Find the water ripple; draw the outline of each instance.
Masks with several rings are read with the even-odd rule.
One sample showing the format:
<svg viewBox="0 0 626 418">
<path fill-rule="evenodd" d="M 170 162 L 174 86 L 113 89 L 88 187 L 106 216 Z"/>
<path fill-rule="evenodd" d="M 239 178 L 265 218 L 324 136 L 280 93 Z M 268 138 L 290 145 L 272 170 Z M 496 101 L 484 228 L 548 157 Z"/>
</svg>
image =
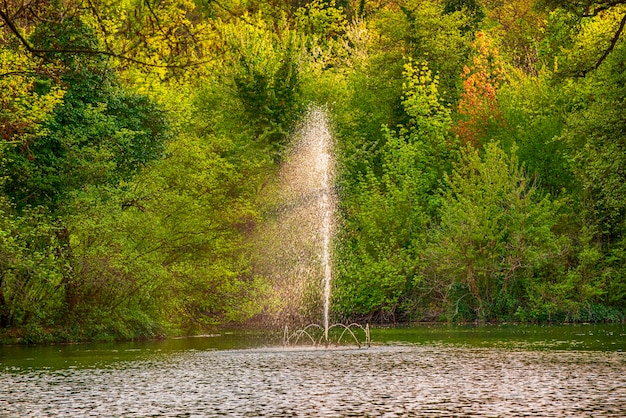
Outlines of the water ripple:
<svg viewBox="0 0 626 418">
<path fill-rule="evenodd" d="M 0 415 L 9 417 L 40 416 L 144 417 L 149 416 L 180 417 L 250 416 L 349 417 L 453 416 L 619 417 L 626 416 L 626 354 L 619 352 L 554 351 L 529 351 L 420 345 L 416 346 L 385 346 L 359 350 L 281 349 L 216 351 L 195 351 L 150 360 L 121 363 L 105 368 L 45 370 L 0 374 Z"/>
</svg>

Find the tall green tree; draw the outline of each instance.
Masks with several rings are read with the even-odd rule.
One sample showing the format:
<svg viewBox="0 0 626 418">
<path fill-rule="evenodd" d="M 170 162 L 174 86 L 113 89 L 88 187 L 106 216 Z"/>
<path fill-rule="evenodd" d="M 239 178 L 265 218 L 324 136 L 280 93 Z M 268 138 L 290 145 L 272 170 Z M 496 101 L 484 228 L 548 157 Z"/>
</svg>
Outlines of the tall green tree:
<svg viewBox="0 0 626 418">
<path fill-rule="evenodd" d="M 371 167 L 350 190 L 342 195 L 342 204 L 346 219 L 339 250 L 338 276 L 334 299 L 339 309 L 350 314 L 380 320 L 393 320 L 404 317 L 411 309 L 413 290 L 419 281 L 420 249 L 424 242 L 426 229 L 436 214 L 438 205 L 437 190 L 450 162 L 449 144 L 446 137 L 451 122 L 449 109 L 443 104 L 439 94 L 438 82 L 425 63 L 419 64 L 408 61 L 405 65 L 405 78 L 403 104 L 410 119 L 406 126 L 400 126 L 397 131 L 384 128 L 385 144 L 381 151 L 382 168 L 380 172 Z"/>
<path fill-rule="evenodd" d="M 75 214 L 76 206 L 72 203 L 84 193 L 101 188 L 105 197 L 108 189 L 114 189 L 137 174 L 146 163 L 161 156 L 167 136 L 167 128 L 164 116 L 157 106 L 146 97 L 125 92 L 117 82 L 115 75 L 101 56 L 51 52 L 42 58 L 54 64 L 55 73 L 45 75 L 35 82 L 36 94 L 45 95 L 61 87 L 65 92 L 62 101 L 57 102 L 49 116 L 40 125 L 42 130 L 38 135 L 16 143 L 5 150 L 1 170 L 6 179 L 2 184 L 2 190 L 20 217 L 33 211 L 44 213 L 50 225 L 46 231 L 55 235 L 50 240 L 64 277 L 58 287 L 63 289 L 64 307 L 68 312 L 73 313 L 90 303 L 83 292 L 85 283 L 78 270 L 81 261 L 74 256 L 71 225 L 67 219 Z M 93 31 L 77 19 L 69 19 L 62 24 L 51 23 L 39 25 L 30 38 L 32 44 L 45 50 L 62 48 L 70 42 L 81 47 L 88 48 L 97 44 Z"/>
<path fill-rule="evenodd" d="M 622 104 L 626 98 L 624 57 L 626 57 L 626 42 L 620 41 L 606 61 L 595 71 L 571 86 L 570 94 L 576 106 L 567 114 L 562 140 L 568 145 L 568 154 L 572 159 L 574 172 L 581 187 L 580 199 L 581 203 L 580 221 L 587 238 L 582 240 L 581 254 L 597 251 L 598 262 L 589 263 L 586 274 L 605 284 L 600 286 L 607 290 L 606 298 L 600 299 L 613 306 L 623 306 L 626 290 L 626 261 L 623 250 L 626 234 L 626 206 L 624 202 L 626 175 L 624 171 L 626 143 L 626 132 L 623 121 Z"/>
<path fill-rule="evenodd" d="M 441 291 L 451 319 L 490 319 L 500 317 L 511 317 L 527 300 L 526 291 L 533 285 L 529 281 L 535 277 L 539 277 L 547 271 L 547 266 L 553 267 L 557 265 L 567 242 L 552 231 L 558 219 L 558 205 L 547 196 L 542 196 L 520 166 L 514 150 L 510 157 L 495 142 L 485 145 L 483 157 L 471 147 L 465 149 L 455 170 L 445 179 L 449 189 L 443 195 L 440 226 L 434 229 L 434 234 L 426 252 L 425 282 Z"/>
<path fill-rule="evenodd" d="M 287 142 L 289 132 L 303 108 L 303 104 L 300 99 L 301 92 L 300 73 L 300 58 L 302 47 L 300 39 L 296 33 L 289 28 L 286 21 L 277 22 L 278 28 L 270 27 L 260 15 L 255 17 L 256 24 L 236 22 L 223 28 L 223 33 L 230 51 L 226 65 L 222 70 L 233 78 L 227 82 L 233 83 L 235 95 L 233 99 L 239 100 L 242 104 L 257 141 L 271 146 L 276 159 L 279 160 Z"/>
</svg>

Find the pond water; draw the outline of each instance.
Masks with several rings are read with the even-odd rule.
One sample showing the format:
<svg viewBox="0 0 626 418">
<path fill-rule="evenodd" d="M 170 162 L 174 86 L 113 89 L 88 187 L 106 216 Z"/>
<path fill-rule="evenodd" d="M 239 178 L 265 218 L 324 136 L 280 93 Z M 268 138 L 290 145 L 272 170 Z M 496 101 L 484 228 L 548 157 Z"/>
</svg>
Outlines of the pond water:
<svg viewBox="0 0 626 418">
<path fill-rule="evenodd" d="M 372 329 L 373 347 L 282 347 L 281 336 L 249 332 L 224 333 L 219 335 L 151 342 L 0 348 L 0 417 L 90 416 L 123 417 L 308 416 L 453 416 L 626 417 L 626 325 L 553 327 L 508 326 L 457 327 L 427 326 L 408 328 Z"/>
</svg>

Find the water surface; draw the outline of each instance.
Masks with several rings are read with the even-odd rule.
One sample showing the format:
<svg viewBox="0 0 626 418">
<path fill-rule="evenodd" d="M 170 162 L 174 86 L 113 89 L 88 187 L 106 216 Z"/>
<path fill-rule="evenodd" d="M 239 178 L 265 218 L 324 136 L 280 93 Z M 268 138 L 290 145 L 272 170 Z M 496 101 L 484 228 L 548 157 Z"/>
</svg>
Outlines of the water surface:
<svg viewBox="0 0 626 418">
<path fill-rule="evenodd" d="M 581 417 L 592 416 L 626 417 L 626 356 L 624 352 L 626 333 L 624 326 L 578 327 L 430 327 L 372 330 L 373 347 L 359 349 L 349 346 L 324 348 L 271 346 L 259 333 L 240 333 L 190 339 L 143 343 L 36 347 L 12 347 L 0 349 L 0 416 L 119 416 L 136 417 L 159 416 L 493 416 Z"/>
</svg>

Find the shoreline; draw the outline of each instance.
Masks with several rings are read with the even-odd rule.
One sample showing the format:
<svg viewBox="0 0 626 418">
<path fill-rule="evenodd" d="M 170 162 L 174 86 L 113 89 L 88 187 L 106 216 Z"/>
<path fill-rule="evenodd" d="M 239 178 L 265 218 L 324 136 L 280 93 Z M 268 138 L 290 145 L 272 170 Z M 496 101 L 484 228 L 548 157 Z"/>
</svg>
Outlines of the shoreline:
<svg viewBox="0 0 626 418">
<path fill-rule="evenodd" d="M 229 324 L 211 329 L 203 330 L 197 333 L 170 333 L 162 332 L 156 335 L 138 335 L 129 338 L 111 333 L 90 338 L 88 328 L 72 332 L 67 328 L 63 327 L 46 328 L 39 330 L 34 334 L 29 334 L 25 328 L 15 328 L 0 330 L 0 347 L 50 345 L 65 345 L 99 343 L 114 343 L 167 340 L 193 338 L 214 337 L 226 333 L 239 332 L 260 332 L 282 334 L 283 328 L 268 326 L 263 326 L 242 323 L 238 324 Z M 482 328 L 504 326 L 561 326 L 584 325 L 611 325 L 626 324 L 626 319 L 619 320 L 571 321 L 536 321 L 532 322 L 512 321 L 473 321 L 457 322 L 435 321 L 416 321 L 372 323 L 354 321 L 350 323 L 368 324 L 373 329 L 379 328 L 384 329 L 419 327 L 442 327 L 446 326 L 453 327 L 471 327 Z M 302 326 L 292 325 L 296 329 Z"/>
</svg>

